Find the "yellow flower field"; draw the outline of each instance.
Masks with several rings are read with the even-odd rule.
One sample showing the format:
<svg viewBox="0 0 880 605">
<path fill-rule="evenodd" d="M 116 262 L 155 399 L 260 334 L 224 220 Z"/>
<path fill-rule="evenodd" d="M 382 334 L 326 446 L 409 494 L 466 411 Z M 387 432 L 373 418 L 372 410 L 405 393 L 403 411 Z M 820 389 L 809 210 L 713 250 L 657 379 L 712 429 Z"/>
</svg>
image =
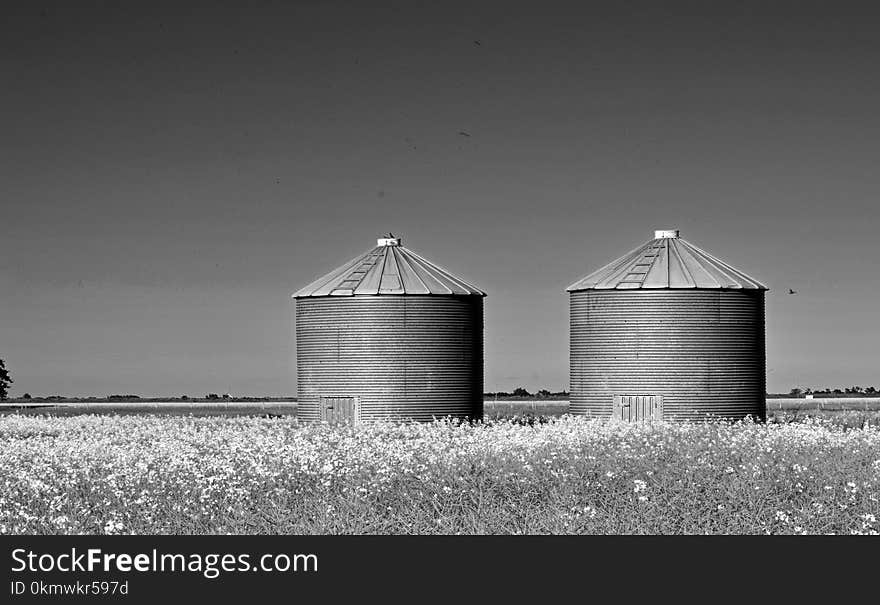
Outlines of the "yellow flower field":
<svg viewBox="0 0 880 605">
<path fill-rule="evenodd" d="M 472 425 L 451 422 L 347 428 L 302 424 L 288 418 L 111 416 L 44 417 L 11 415 L 0 418 L 0 534 L 284 533 L 522 533 L 877 533 L 880 527 L 880 427 L 844 428 L 824 419 L 785 424 L 728 423 L 635 425 L 565 417 L 534 423 L 494 421 Z"/>
</svg>

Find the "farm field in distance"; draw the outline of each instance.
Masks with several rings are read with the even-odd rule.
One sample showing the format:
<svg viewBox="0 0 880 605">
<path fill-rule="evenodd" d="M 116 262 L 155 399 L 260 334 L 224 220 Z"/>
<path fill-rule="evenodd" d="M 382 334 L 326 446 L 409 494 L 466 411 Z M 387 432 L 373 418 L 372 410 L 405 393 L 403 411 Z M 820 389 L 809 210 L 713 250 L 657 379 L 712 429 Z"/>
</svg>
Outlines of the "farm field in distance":
<svg viewBox="0 0 880 605">
<path fill-rule="evenodd" d="M 29 416 L 13 414 L 0 417 L 0 533 L 9 534 L 164 534 L 280 533 L 285 534 L 527 534 L 740 533 L 875 534 L 880 530 L 880 429 L 877 412 L 850 411 L 793 417 L 772 416 L 768 423 L 626 424 L 569 417 L 514 417 L 470 425 L 447 422 L 400 425 L 369 425 L 354 428 L 299 424 L 293 417 L 214 417 L 129 415 Z"/>
<path fill-rule="evenodd" d="M 143 414 L 166 415 L 296 415 L 297 403 L 295 398 L 237 398 L 215 400 L 190 398 L 184 399 L 141 398 L 121 400 L 89 398 L 35 398 L 31 400 L 16 399 L 0 402 L 0 414 L 49 414 L 63 416 L 86 414 Z M 815 399 L 793 398 L 767 398 L 766 405 L 768 415 L 780 415 L 780 411 L 793 412 L 795 417 L 813 411 L 880 411 L 880 397 L 836 397 Z M 525 414 L 535 415 L 560 416 L 568 412 L 569 403 L 568 399 L 498 399 L 488 398 L 483 402 L 486 419 Z"/>
</svg>

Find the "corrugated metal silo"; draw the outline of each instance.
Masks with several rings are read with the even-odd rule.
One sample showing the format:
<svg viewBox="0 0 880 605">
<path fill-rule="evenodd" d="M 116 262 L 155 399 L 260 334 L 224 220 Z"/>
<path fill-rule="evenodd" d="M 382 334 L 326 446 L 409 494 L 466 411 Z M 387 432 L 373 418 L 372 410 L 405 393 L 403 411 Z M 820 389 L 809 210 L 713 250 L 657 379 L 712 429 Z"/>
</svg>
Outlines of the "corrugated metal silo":
<svg viewBox="0 0 880 605">
<path fill-rule="evenodd" d="M 735 418 L 765 417 L 765 332 L 764 295 L 766 286 L 679 237 L 678 230 L 656 231 L 654 239 L 566 288 L 570 295 L 570 411 L 575 414 L 635 420 L 698 420 L 709 416 Z"/>
<path fill-rule="evenodd" d="M 446 416 L 482 418 L 483 408 L 483 299 L 485 293 L 401 245 L 400 238 L 379 238 L 377 246 L 295 293 L 298 391 L 298 417 L 311 421 L 323 420 L 351 423 L 384 419 L 409 419 L 423 421 Z"/>
</svg>

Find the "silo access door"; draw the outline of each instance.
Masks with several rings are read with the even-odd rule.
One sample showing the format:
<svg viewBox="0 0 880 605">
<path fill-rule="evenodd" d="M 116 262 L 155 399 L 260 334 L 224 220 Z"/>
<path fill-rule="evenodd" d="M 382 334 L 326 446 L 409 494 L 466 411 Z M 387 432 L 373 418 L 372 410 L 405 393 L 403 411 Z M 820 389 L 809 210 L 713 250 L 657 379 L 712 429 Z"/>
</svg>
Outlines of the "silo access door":
<svg viewBox="0 0 880 605">
<path fill-rule="evenodd" d="M 662 420 L 663 416 L 663 398 L 659 395 L 615 395 L 613 398 L 613 407 L 612 414 L 613 418 L 624 421 L 633 422 L 649 422 Z"/>
<path fill-rule="evenodd" d="M 357 423 L 358 397 L 321 397 L 321 420 L 334 424 L 346 424 L 353 425 Z"/>
</svg>

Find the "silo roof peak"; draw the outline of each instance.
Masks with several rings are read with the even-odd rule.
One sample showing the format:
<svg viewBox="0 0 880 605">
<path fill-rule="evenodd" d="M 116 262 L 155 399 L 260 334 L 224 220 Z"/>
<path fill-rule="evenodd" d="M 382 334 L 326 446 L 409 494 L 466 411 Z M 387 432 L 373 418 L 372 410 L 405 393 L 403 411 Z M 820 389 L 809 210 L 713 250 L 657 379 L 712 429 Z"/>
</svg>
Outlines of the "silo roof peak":
<svg viewBox="0 0 880 605">
<path fill-rule="evenodd" d="M 409 249 L 402 246 L 401 239 L 389 233 L 387 237 L 377 238 L 377 246 L 311 283 L 293 294 L 294 298 L 329 296 L 381 295 L 427 295 L 486 296 L 483 291 Z"/>
<path fill-rule="evenodd" d="M 679 237 L 679 230 L 656 230 L 654 238 L 621 257 L 567 287 L 568 292 L 593 289 L 742 289 L 767 290 L 765 285 L 714 256 Z"/>
</svg>

